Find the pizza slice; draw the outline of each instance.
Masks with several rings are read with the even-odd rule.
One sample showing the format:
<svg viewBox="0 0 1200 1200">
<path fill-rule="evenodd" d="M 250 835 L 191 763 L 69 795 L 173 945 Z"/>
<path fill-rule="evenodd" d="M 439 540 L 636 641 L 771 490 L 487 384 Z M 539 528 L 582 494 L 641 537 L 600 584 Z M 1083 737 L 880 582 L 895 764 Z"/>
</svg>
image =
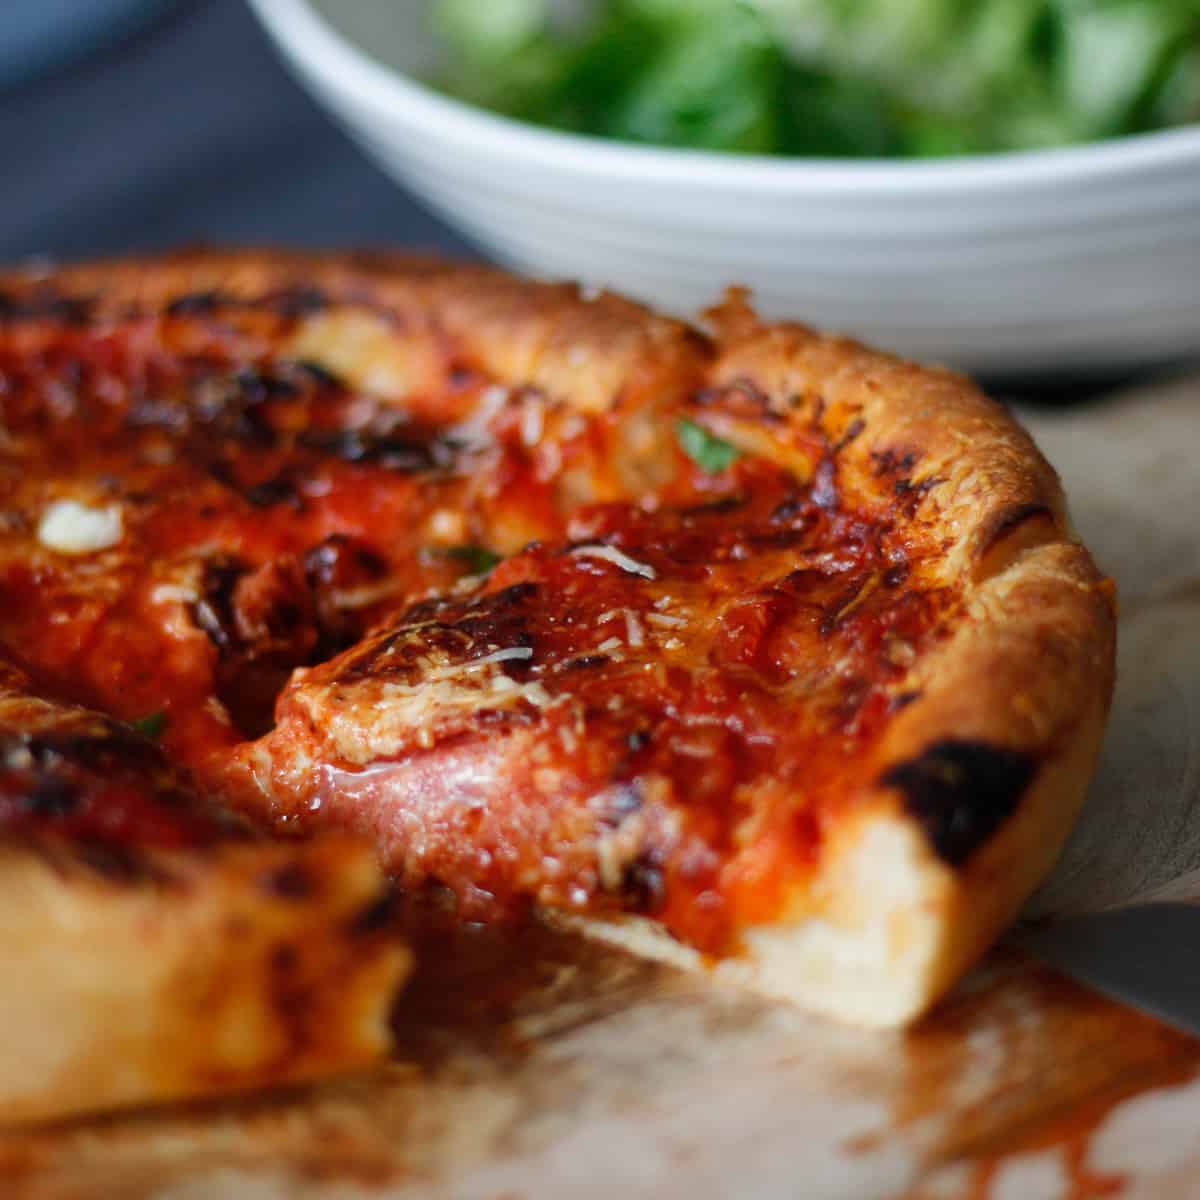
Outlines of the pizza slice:
<svg viewBox="0 0 1200 1200">
<path fill-rule="evenodd" d="M 389 1048 L 388 1010 L 409 968 L 409 954 L 389 926 L 391 893 L 369 849 L 342 836 L 306 843 L 270 843 L 191 795 L 147 733 L 91 711 L 37 696 L 21 671 L 0 665 L 0 955 L 7 967 L 0 1008 L 0 1120 L 20 1122 L 301 1081 L 375 1062 Z"/>
</svg>

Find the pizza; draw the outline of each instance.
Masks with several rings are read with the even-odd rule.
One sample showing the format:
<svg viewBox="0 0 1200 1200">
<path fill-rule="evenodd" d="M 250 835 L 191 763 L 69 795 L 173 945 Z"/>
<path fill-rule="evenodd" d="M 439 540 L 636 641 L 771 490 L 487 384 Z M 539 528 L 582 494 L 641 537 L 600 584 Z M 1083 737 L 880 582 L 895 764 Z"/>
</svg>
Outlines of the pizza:
<svg viewBox="0 0 1200 1200">
<path fill-rule="evenodd" d="M 0 879 L 8 960 L 27 982 L 0 995 L 0 1104 L 29 1116 L 300 1078 L 366 1061 L 386 1047 L 386 1009 L 410 962 L 388 919 L 385 881 L 468 922 L 552 921 L 867 1025 L 897 1025 L 920 1015 L 992 941 L 1054 861 L 1085 793 L 1111 697 L 1114 593 L 1072 531 L 1056 475 L 1010 415 L 953 372 L 922 368 L 795 324 L 764 324 L 736 290 L 696 328 L 607 293 L 515 279 L 494 270 L 384 254 L 197 253 L 8 273 L 0 278 Z"/>
<path fill-rule="evenodd" d="M 390 1047 L 389 1002 L 410 968 L 409 952 L 387 926 L 395 896 L 370 850 L 343 835 L 305 843 L 273 843 L 199 797 L 155 743 L 137 729 L 88 708 L 47 698 L 26 674 L 0 661 L 0 954 L 6 966 L 0 997 L 0 1120 L 7 1123 L 296 1082 L 376 1061 Z"/>
</svg>

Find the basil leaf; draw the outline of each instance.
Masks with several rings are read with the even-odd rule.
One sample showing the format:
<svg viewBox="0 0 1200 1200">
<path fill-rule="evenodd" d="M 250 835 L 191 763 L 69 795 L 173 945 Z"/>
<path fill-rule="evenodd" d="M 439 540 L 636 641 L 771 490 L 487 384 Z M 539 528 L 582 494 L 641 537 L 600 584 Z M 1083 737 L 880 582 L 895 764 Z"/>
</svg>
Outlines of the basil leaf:
<svg viewBox="0 0 1200 1200">
<path fill-rule="evenodd" d="M 160 709 L 128 723 L 143 736 L 151 740 L 158 740 L 165 731 L 169 723 L 169 718 L 166 712 Z"/>
<path fill-rule="evenodd" d="M 686 418 L 681 418 L 677 424 L 677 438 L 682 449 L 704 471 L 715 474 L 724 471 L 741 456 L 741 452 L 731 444 L 719 438 L 700 425 Z"/>
<path fill-rule="evenodd" d="M 501 560 L 500 556 L 482 546 L 464 545 L 442 547 L 437 551 L 445 557 L 461 561 L 469 574 L 478 575 L 489 573 Z"/>
</svg>

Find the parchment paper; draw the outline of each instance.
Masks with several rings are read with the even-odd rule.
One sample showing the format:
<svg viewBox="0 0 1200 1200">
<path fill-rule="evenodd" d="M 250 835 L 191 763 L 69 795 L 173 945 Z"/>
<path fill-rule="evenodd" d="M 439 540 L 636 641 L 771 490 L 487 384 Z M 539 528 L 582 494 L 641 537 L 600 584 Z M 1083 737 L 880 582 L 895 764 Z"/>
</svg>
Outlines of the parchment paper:
<svg viewBox="0 0 1200 1200">
<path fill-rule="evenodd" d="M 1137 903 L 1171 900 L 1200 901 L 1200 377 L 1191 377 L 1067 410 L 1019 409 L 1020 415 L 1063 477 L 1076 525 L 1099 562 L 1118 581 L 1120 602 L 1117 689 L 1102 757 L 1085 809 L 1057 869 L 1027 910 L 1037 916 L 1075 914 Z"/>
</svg>

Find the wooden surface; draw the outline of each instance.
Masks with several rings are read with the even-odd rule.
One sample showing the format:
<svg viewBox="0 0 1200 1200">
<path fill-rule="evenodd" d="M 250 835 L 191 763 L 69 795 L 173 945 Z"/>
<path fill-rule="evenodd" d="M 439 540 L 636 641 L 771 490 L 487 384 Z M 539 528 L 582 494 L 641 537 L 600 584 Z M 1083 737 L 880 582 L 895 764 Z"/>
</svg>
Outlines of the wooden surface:
<svg viewBox="0 0 1200 1200">
<path fill-rule="evenodd" d="M 284 1096 L 108 1120 L 11 1137 L 0 1145 L 6 1197 L 248 1197 L 450 1196 L 510 1200 L 528 1197 L 883 1197 L 1037 1200 L 1038 1196 L 1168 1195 L 1172 1171 L 1200 1171 L 1200 1147 L 1171 1122 L 1200 1127 L 1200 1044 L 1001 951 L 948 1003 L 915 1031 L 871 1035 L 804 1017 L 794 1011 L 608 952 L 547 936 L 525 938 L 514 978 L 511 947 L 456 945 L 453 953 L 434 953 L 398 1015 L 410 1028 L 399 1063 L 383 1073 Z M 1141 1173 L 1139 1190 L 1113 1191 Z M 1157 1138 L 1151 1162 L 1143 1138 Z"/>
<path fill-rule="evenodd" d="M 6 1200 L 117 1197 L 352 1200 L 373 1196 L 494 1200 L 760 1197 L 777 1200 L 1144 1198 L 1200 1195 L 1200 1043 L 1109 1001 L 1002 947 L 917 1029 L 874 1035 L 805 1017 L 793 1010 L 558 935 L 530 931 L 515 946 L 493 935 L 426 934 L 417 978 L 396 1014 L 403 1041 L 396 1062 L 382 1072 L 298 1092 L 0 1136 L 0 1195 Z M 1143 833 L 1148 798 L 1185 794 L 1195 783 L 1200 667 L 1200 380 L 1066 412 L 1034 415 L 1030 423 L 1064 473 L 1078 523 L 1122 588 L 1128 647 L 1113 725 L 1091 809 L 1138 822 L 1129 834 L 1142 858 L 1084 831 L 1042 901 L 1051 910 L 1117 902 L 1130 889 L 1162 888 L 1154 869 L 1162 832 Z M 1173 846 L 1193 835 L 1177 823 Z"/>
</svg>

